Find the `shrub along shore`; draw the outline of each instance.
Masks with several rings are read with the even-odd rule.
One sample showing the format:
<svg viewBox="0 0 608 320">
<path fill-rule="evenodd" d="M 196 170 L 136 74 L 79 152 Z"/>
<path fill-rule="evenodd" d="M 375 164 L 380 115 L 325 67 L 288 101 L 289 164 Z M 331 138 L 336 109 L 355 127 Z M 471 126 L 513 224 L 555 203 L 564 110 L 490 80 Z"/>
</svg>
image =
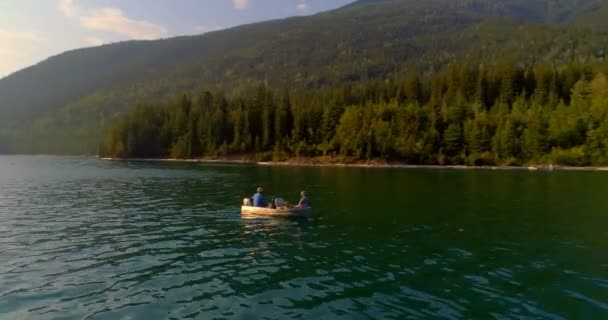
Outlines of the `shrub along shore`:
<svg viewBox="0 0 608 320">
<path fill-rule="evenodd" d="M 265 166 L 288 167 L 335 167 L 358 168 L 372 168 L 419 169 L 444 169 L 467 170 L 486 170 L 509 171 L 593 171 L 608 172 L 608 167 L 578 166 L 549 165 L 527 166 L 477 166 L 455 165 L 419 165 L 395 162 L 377 161 L 362 161 L 340 162 L 336 159 L 319 158 L 291 159 L 284 161 L 256 161 L 254 156 L 250 156 L 245 158 L 237 159 L 233 157 L 229 158 L 210 158 L 188 159 L 162 158 L 115 158 L 105 157 L 100 159 L 108 161 L 160 162 L 194 163 L 209 164 L 250 165 Z"/>
</svg>

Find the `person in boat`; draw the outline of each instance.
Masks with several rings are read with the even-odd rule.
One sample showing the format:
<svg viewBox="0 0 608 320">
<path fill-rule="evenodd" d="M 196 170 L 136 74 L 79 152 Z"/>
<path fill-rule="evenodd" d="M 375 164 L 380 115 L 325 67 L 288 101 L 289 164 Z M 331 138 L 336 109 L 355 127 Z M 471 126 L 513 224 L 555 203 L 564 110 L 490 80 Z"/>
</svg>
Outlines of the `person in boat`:
<svg viewBox="0 0 608 320">
<path fill-rule="evenodd" d="M 300 192 L 301 198 L 297 207 L 298 208 L 309 208 L 311 207 L 311 203 L 310 199 L 305 191 Z"/>
<path fill-rule="evenodd" d="M 259 187 L 258 187 L 255 194 L 252 196 L 253 206 L 256 207 L 265 207 L 268 205 L 267 204 L 263 195 L 263 188 Z"/>
</svg>

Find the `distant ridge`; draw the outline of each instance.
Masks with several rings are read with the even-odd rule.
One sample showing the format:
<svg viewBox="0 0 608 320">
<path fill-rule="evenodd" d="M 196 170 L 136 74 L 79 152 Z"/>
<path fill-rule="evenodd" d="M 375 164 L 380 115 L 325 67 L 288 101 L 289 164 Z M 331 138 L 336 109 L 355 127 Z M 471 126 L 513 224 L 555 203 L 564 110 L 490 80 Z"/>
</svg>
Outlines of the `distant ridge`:
<svg viewBox="0 0 608 320">
<path fill-rule="evenodd" d="M 361 0 L 335 10 L 306 17 L 291 18 L 253 24 L 196 36 L 189 36 L 153 41 L 131 41 L 71 51 L 50 58 L 0 80 L 0 146 L 5 152 L 94 153 L 100 132 L 111 119 L 133 108 L 136 103 L 150 101 L 161 102 L 186 92 L 192 93 L 204 88 L 220 88 L 230 94 L 244 93 L 261 81 L 293 88 L 318 88 L 330 84 L 389 78 L 413 70 L 431 72 L 459 59 L 492 63 L 505 54 L 522 63 L 537 62 L 560 64 L 573 61 L 601 61 L 608 47 L 608 5 L 602 0 Z"/>
</svg>

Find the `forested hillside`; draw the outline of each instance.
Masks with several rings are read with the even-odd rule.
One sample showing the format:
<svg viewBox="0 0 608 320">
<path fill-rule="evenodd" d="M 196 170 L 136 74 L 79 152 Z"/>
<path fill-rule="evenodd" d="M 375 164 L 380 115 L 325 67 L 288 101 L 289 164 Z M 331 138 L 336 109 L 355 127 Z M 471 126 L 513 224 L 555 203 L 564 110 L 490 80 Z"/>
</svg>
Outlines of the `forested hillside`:
<svg viewBox="0 0 608 320">
<path fill-rule="evenodd" d="M 263 82 L 280 93 L 286 88 L 295 95 L 320 89 L 351 85 L 358 86 L 383 80 L 399 81 L 413 72 L 423 78 L 432 78 L 451 65 L 459 64 L 484 65 L 489 71 L 497 60 L 507 58 L 519 67 L 547 64 L 558 70 L 570 63 L 598 64 L 603 62 L 608 43 L 607 4 L 601 0 L 431 0 L 425 1 L 403 0 L 363 0 L 342 8 L 308 17 L 300 17 L 248 25 L 198 36 L 173 38 L 164 40 L 128 42 L 72 51 L 52 58 L 0 80 L 0 152 L 96 153 L 102 132 L 113 119 L 129 112 L 139 103 L 166 104 L 185 93 L 195 97 L 202 91 L 222 92 L 231 101 L 248 95 Z"/>
<path fill-rule="evenodd" d="M 547 65 L 524 68 L 503 61 L 495 68 L 490 69 L 466 64 L 449 67 L 446 71 L 422 79 L 414 74 L 397 81 L 373 81 L 309 91 L 295 95 L 288 91 L 272 90 L 263 85 L 250 95 L 236 99 L 228 99 L 220 92 L 204 92 L 194 99 L 186 95 L 165 107 L 140 105 L 133 114 L 116 121 L 109 129 L 102 144 L 102 155 L 113 157 L 176 158 L 223 157 L 231 155 L 255 154 L 258 160 L 284 160 L 305 157 L 329 156 L 334 161 L 351 161 L 381 159 L 418 164 L 517 165 L 555 164 L 576 166 L 595 165 L 608 165 L 608 82 L 607 74 L 588 65 L 571 64 L 560 70 Z"/>
</svg>

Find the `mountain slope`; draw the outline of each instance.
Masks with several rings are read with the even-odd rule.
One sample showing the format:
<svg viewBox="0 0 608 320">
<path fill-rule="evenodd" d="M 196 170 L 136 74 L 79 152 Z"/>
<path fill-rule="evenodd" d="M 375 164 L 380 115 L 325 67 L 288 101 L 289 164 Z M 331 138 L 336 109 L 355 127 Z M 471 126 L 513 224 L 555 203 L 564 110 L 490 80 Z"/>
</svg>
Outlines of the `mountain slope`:
<svg viewBox="0 0 608 320">
<path fill-rule="evenodd" d="M 176 38 L 154 41 L 134 41 L 72 51 L 52 58 L 0 80 L 0 151 L 20 152 L 85 153 L 95 152 L 100 131 L 110 119 L 143 101 L 163 101 L 185 92 L 194 92 L 205 87 L 222 88 L 233 96 L 245 92 L 259 81 L 296 88 L 318 87 L 333 83 L 392 77 L 412 69 L 429 73 L 459 59 L 491 62 L 506 54 L 523 63 L 542 61 L 559 64 L 575 60 L 592 61 L 603 58 L 604 49 L 608 48 L 606 16 L 608 6 L 602 0 L 426 0 L 362 0 L 342 8 L 308 17 L 292 18 L 248 25 L 198 36 Z"/>
</svg>

